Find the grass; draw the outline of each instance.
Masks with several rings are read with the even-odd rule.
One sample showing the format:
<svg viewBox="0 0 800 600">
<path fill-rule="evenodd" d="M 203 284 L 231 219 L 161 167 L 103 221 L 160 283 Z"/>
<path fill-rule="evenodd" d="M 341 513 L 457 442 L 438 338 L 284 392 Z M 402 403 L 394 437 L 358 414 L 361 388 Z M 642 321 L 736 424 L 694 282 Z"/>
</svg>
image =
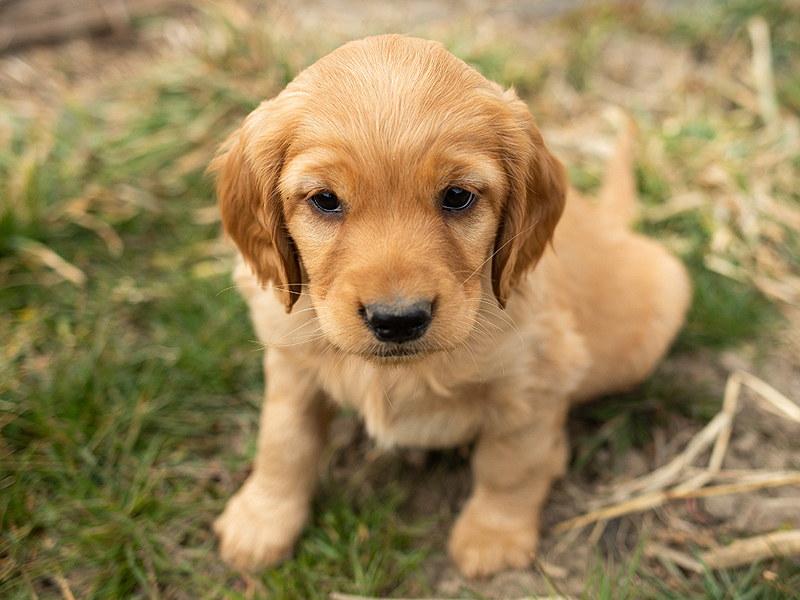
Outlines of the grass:
<svg viewBox="0 0 800 600">
<path fill-rule="evenodd" d="M 706 569 L 699 582 L 690 582 L 685 580 L 675 586 L 674 580 L 671 588 L 654 576 L 649 579 L 651 597 L 661 600 L 681 600 L 687 598 L 702 600 L 792 600 L 800 597 L 797 591 L 800 580 L 796 565 L 780 564 L 775 571 L 767 569 L 762 563 L 757 562 L 746 569 L 736 571 L 722 570 L 714 572 Z"/>
<path fill-rule="evenodd" d="M 57 99 L 31 103 L 11 92 L 0 101 L 0 594 L 4 598 L 316 598 L 333 590 L 368 595 L 423 595 L 430 592 L 418 566 L 440 552 L 450 513 L 419 523 L 404 520 L 408 492 L 390 482 L 373 487 L 341 477 L 323 476 L 311 523 L 292 562 L 254 577 L 242 577 L 219 564 L 210 524 L 245 477 L 253 451 L 262 383 L 260 356 L 243 303 L 229 285 L 229 251 L 219 242 L 211 186 L 203 171 L 218 142 L 263 98 L 275 94 L 297 71 L 338 42 L 295 30 L 263 27 L 236 9 L 206 9 L 191 21 L 197 29 L 190 47 L 158 61 L 136 57 L 129 76 L 97 84 L 87 78 L 55 88 Z M 646 206 L 642 229 L 675 245 L 691 268 L 697 297 L 675 353 L 731 347 L 778 328 L 778 311 L 755 275 L 797 271 L 799 235 L 782 222 L 753 234 L 723 199 L 736 194 L 748 200 L 764 179 L 773 198 L 796 209 L 800 154 L 773 158 L 777 142 L 762 139 L 762 122 L 717 90 L 683 88 L 672 106 L 632 105 L 643 132 L 638 178 Z M 653 36 L 717 69 L 731 68 L 748 55 L 745 25 L 754 5 L 728 3 L 700 21 L 675 17 L 648 20 L 642 13 L 602 9 L 595 20 L 566 18 L 549 29 L 557 44 L 540 58 L 523 62 L 508 42 L 476 46 L 463 31 L 449 45 L 490 77 L 517 86 L 541 121 L 569 121 L 570 115 L 536 90 L 566 84 L 579 93 L 580 111 L 598 101 L 599 56 L 612 38 Z M 709 393 L 661 376 L 639 394 L 678 401 L 640 404 L 641 398 L 618 399 L 592 418 L 611 424 L 601 438 L 578 441 L 578 466 L 590 464 L 593 448 L 609 443 L 620 456 L 628 446 L 646 443 L 648 425 L 660 414 L 696 404 Z M 653 586 L 653 598 L 733 598 L 749 589 L 752 597 L 776 598 L 800 584 L 797 564 L 786 562 Z M 770 4 L 778 97 L 785 111 L 794 114 L 800 109 L 798 57 L 800 14 L 784 5 Z M 669 199 L 694 188 L 698 180 L 707 197 L 695 210 L 654 217 Z M 598 182 L 601 158 L 566 149 L 566 159 L 576 158 L 578 180 L 588 189 Z M 586 584 L 604 597 L 629 597 L 599 573 Z M 79 65 L 65 65 L 53 49 L 50 75 L 74 78 Z M 719 257 L 738 268 L 739 282 L 710 268 L 709 257 Z M 158 29 L 159 21 L 141 23 L 144 32 Z M 708 179 L 717 167 L 725 176 Z"/>
</svg>

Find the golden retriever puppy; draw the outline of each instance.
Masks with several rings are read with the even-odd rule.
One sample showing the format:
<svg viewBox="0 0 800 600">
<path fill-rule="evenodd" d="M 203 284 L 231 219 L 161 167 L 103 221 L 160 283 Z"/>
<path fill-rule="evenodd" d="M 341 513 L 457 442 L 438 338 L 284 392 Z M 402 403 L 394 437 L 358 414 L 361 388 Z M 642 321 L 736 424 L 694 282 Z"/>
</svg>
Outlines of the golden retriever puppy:
<svg viewBox="0 0 800 600">
<path fill-rule="evenodd" d="M 307 520 L 328 425 L 337 405 L 354 406 L 378 444 L 440 448 L 475 441 L 472 462 L 474 488 L 453 529 L 448 552 L 466 577 L 477 577 L 530 564 L 537 545 L 540 509 L 554 480 L 564 473 L 569 455 L 564 423 L 571 403 L 633 386 L 648 376 L 682 324 L 691 293 L 684 267 L 659 245 L 626 228 L 635 192 L 625 146 L 612 161 L 600 203 L 588 204 L 569 189 L 565 169 L 548 150 L 526 105 L 433 42 L 388 34 L 346 44 L 299 74 L 276 98 L 263 102 L 228 139 L 213 163 L 224 228 L 241 253 L 234 277 L 249 305 L 256 333 L 265 346 L 266 393 L 252 474 L 215 523 L 224 560 L 242 569 L 273 564 L 289 556 Z"/>
</svg>

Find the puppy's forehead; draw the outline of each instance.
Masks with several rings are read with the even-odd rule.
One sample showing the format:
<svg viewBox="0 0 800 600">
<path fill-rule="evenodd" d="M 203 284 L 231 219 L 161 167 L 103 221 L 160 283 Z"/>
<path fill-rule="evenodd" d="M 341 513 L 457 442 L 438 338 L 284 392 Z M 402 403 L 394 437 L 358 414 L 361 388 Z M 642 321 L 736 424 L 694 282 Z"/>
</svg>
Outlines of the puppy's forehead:
<svg viewBox="0 0 800 600">
<path fill-rule="evenodd" d="M 409 150 L 444 137 L 446 142 L 465 145 L 485 144 L 494 119 L 499 119 L 503 108 L 502 90 L 435 42 L 397 36 L 380 36 L 345 45 L 308 68 L 289 86 L 303 98 L 297 138 L 312 145 L 322 143 L 330 146 L 340 143 L 354 145 L 356 150 Z"/>
<path fill-rule="evenodd" d="M 510 127 L 509 110 L 501 89 L 434 42 L 398 36 L 380 36 L 348 44 L 317 62 L 297 77 L 286 89 L 294 98 L 294 129 L 282 180 L 286 190 L 301 194 L 345 183 L 350 189 L 335 191 L 356 192 L 355 186 L 387 185 L 441 186 L 456 183 L 480 190 L 501 187 L 502 171 L 500 164 L 504 146 L 501 131 Z"/>
</svg>

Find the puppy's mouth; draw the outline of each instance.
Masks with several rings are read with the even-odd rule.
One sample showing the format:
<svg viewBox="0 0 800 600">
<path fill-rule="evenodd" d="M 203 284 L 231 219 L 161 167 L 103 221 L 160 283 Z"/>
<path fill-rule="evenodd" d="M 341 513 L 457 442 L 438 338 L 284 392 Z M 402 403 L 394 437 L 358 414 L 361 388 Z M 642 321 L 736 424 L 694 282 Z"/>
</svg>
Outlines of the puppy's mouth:
<svg viewBox="0 0 800 600">
<path fill-rule="evenodd" d="M 423 353 L 423 351 L 415 347 L 405 347 L 401 345 L 396 346 L 380 347 L 373 352 L 373 355 L 378 358 L 397 358 L 412 357 Z"/>
<path fill-rule="evenodd" d="M 371 355 L 379 359 L 411 359 L 431 354 L 435 350 L 419 344 L 409 345 L 400 344 L 384 345 L 382 344 L 372 349 Z"/>
<path fill-rule="evenodd" d="M 394 365 L 398 366 L 415 362 L 422 360 L 431 355 L 436 353 L 441 350 L 418 342 L 409 344 L 395 344 L 379 343 L 373 344 L 360 353 L 362 357 L 374 363 L 382 365 Z"/>
</svg>

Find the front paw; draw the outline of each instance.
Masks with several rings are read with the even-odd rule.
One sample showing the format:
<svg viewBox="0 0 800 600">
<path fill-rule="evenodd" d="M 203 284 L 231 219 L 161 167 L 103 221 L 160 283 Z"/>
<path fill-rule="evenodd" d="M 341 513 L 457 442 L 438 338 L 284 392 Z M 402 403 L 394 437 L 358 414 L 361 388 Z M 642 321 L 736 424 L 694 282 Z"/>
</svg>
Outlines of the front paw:
<svg viewBox="0 0 800 600">
<path fill-rule="evenodd" d="M 214 529 L 220 539 L 220 553 L 223 560 L 229 564 L 241 570 L 254 570 L 260 567 L 277 564 L 289 558 L 295 544 L 303 529 L 309 510 L 307 502 L 284 497 L 278 497 L 256 481 L 251 479 L 229 500 L 224 511 L 214 523 Z"/>
<path fill-rule="evenodd" d="M 534 521 L 519 522 L 503 518 L 494 518 L 468 504 L 464 511 L 458 518 L 451 534 L 448 549 L 451 557 L 463 575 L 469 578 L 482 578 L 502 570 L 511 568 L 517 569 L 529 566 L 533 560 L 539 536 L 538 531 L 538 523 Z"/>
</svg>

